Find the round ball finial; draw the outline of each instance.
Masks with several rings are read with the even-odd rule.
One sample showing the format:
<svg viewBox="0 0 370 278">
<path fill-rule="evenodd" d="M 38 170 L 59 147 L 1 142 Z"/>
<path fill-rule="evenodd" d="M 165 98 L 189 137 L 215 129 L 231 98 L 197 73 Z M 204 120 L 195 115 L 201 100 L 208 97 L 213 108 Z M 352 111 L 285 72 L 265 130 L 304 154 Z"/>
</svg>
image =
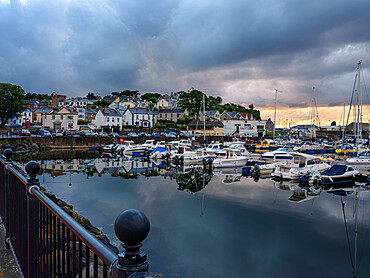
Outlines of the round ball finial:
<svg viewBox="0 0 370 278">
<path fill-rule="evenodd" d="M 25 167 L 26 172 L 31 176 L 33 175 L 37 175 L 37 174 L 40 170 L 41 167 L 40 166 L 38 162 L 34 161 L 31 161 L 27 163 Z"/>
<path fill-rule="evenodd" d="M 7 160 L 8 160 L 12 157 L 13 153 L 12 149 L 8 149 L 10 148 L 6 149 L 5 149 L 3 153 Z"/>
<path fill-rule="evenodd" d="M 135 209 L 130 209 L 125 211 L 124 211 L 117 217 L 114 225 L 117 238 L 127 246 L 135 246 L 140 245 L 142 241 L 146 238 L 149 233 L 150 227 L 150 223 L 148 219 L 144 213 L 139 210 Z"/>
</svg>

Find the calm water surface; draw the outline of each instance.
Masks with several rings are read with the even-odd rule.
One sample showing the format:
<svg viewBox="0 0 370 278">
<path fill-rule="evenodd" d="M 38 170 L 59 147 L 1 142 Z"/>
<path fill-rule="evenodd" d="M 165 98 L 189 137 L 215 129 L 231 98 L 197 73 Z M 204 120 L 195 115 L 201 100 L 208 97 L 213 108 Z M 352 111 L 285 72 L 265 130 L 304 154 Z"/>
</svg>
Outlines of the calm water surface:
<svg viewBox="0 0 370 278">
<path fill-rule="evenodd" d="M 355 193 L 342 197 L 325 192 L 313 198 L 298 203 L 293 192 L 289 189 L 297 188 L 296 184 L 285 182 L 281 184 L 268 179 L 262 179 L 255 181 L 249 177 L 243 177 L 237 181 L 239 175 L 229 175 L 217 173 L 206 175 L 193 171 L 187 174 L 171 172 L 155 168 L 149 173 L 153 165 L 149 163 L 116 164 L 98 160 L 94 162 L 77 160 L 61 161 L 42 161 L 46 169 L 40 179 L 48 190 L 53 192 L 60 198 L 73 205 L 75 210 L 90 220 L 92 224 L 103 230 L 113 244 L 119 245 L 114 233 L 113 224 L 119 213 L 126 209 L 135 208 L 142 210 L 148 217 L 151 223 L 150 234 L 144 242 L 144 248 L 147 252 L 151 272 L 163 273 L 163 277 L 340 277 L 353 277 L 355 220 L 354 213 L 354 204 L 359 203 L 358 223 L 358 248 L 356 253 L 357 277 L 370 277 L 369 236 L 369 221 L 370 193 L 366 189 L 359 191 L 359 202 L 354 201 Z M 58 167 L 69 170 L 61 172 L 56 171 Z M 146 176 L 139 174 L 146 171 Z"/>
</svg>

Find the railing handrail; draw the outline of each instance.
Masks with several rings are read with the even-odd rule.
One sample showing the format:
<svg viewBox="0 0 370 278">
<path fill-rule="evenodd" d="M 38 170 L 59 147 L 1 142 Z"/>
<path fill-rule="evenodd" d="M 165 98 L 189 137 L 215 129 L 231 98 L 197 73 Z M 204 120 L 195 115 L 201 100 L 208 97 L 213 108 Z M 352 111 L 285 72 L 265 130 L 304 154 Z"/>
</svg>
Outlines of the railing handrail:
<svg viewBox="0 0 370 278">
<path fill-rule="evenodd" d="M 99 240 L 92 235 L 80 224 L 42 192 L 37 188 L 35 187 L 31 189 L 32 193 L 46 206 L 79 238 L 106 264 L 110 266 L 117 260 L 117 254 L 112 251 L 112 250 Z"/>
<path fill-rule="evenodd" d="M 47 207 L 79 238 L 95 253 L 96 253 L 101 260 L 106 264 L 110 266 L 117 260 L 117 254 L 103 243 L 92 235 L 80 224 L 67 213 L 48 197 L 36 187 L 32 187 L 31 192 Z M 17 169 L 12 166 L 8 166 L 8 170 L 14 174 L 26 187 L 27 180 Z M 5 165 L 4 160 L 0 158 L 2 163 Z"/>
<path fill-rule="evenodd" d="M 70 230 L 73 234 L 73 252 L 76 253 L 75 238 L 79 238 L 79 244 L 82 249 L 82 243 L 86 244 L 86 248 L 94 252 L 94 272 L 96 275 L 97 258 L 100 258 L 104 263 L 104 270 L 106 274 L 107 266 L 109 266 L 109 270 L 113 277 L 131 277 L 131 273 L 138 277 L 152 277 L 148 274 L 149 268 L 146 252 L 141 250 L 142 242 L 148 235 L 150 228 L 150 222 L 144 213 L 139 210 L 131 209 L 123 211 L 116 219 L 114 224 L 116 237 L 120 240 L 125 251 L 117 254 L 108 246 L 94 236 L 65 211 L 40 190 L 40 184 L 37 175 L 40 169 L 40 165 L 35 161 L 28 162 L 25 168 L 29 177 L 28 179 L 11 164 L 12 151 L 8 149 L 3 152 L 7 160 L 3 160 L 0 156 L 0 164 L 4 165 L 4 173 L 0 173 L 1 175 L 5 174 L 4 186 L 5 202 L 7 209 L 10 209 L 9 205 L 10 195 L 7 193 L 12 190 L 17 190 L 22 195 L 20 199 L 23 205 L 26 200 L 26 207 L 22 206 L 26 213 L 21 221 L 27 221 L 27 243 L 21 242 L 26 236 L 21 237 L 14 233 L 16 241 L 23 246 L 25 244 L 28 246 L 25 255 L 22 248 L 17 249 L 22 256 L 23 263 L 22 267 L 26 269 L 27 277 L 33 277 L 36 275 L 39 261 L 36 259 L 39 255 L 38 248 L 39 240 L 46 240 L 47 234 L 47 229 L 52 234 L 52 228 L 49 224 L 54 224 L 54 237 L 56 237 L 56 219 L 61 222 L 67 227 L 68 236 Z M 47 211 L 51 211 L 54 220 L 44 222 L 44 238 L 40 238 L 37 231 L 40 218 L 46 215 L 51 215 Z M 25 187 L 24 191 L 18 186 L 11 188 L 9 176 L 10 172 L 13 177 L 17 177 Z M 45 253 L 43 253 L 42 263 L 46 263 L 46 273 L 49 273 L 48 264 L 56 262 L 56 253 L 54 253 L 54 261 L 45 257 Z M 47 209 L 43 214 L 37 211 L 39 204 L 43 204 Z M 82 271 L 82 252 L 80 251 L 78 261 L 79 271 Z M 6 230 L 8 228 L 7 220 L 12 218 L 5 213 Z M 56 270 L 56 265 L 50 265 L 50 271 L 54 270 L 54 275 Z M 7 237 L 11 242 L 12 234 L 7 231 Z M 58 246 L 60 245 L 60 238 L 53 243 L 55 249 L 58 240 Z M 46 249 L 49 253 L 49 244 L 53 244 L 46 241 Z M 14 222 L 8 227 L 16 227 L 18 222 Z M 73 269 L 75 266 L 75 260 L 73 260 Z M 35 202 L 36 198 L 39 203 Z M 89 268 L 86 269 L 88 274 Z"/>
</svg>

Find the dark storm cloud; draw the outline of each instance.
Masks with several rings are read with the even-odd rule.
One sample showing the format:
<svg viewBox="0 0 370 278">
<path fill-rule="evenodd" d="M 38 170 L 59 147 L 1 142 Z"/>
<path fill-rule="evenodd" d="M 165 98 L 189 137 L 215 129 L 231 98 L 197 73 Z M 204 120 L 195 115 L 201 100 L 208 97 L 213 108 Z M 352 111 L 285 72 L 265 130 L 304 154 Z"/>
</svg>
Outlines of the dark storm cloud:
<svg viewBox="0 0 370 278">
<path fill-rule="evenodd" d="M 365 75 L 367 62 L 370 58 L 369 51 L 370 1 L 275 1 L 271 0 L 259 1 L 116 1 L 105 0 L 87 1 L 67 1 L 25 0 L 23 4 L 17 1 L 0 0 L 0 81 L 21 84 L 25 90 L 47 93 L 57 91 L 72 96 L 92 91 L 102 94 L 117 90 L 131 89 L 165 92 L 184 90 L 195 87 L 213 95 L 221 95 L 225 101 L 268 106 L 273 103 L 274 89 L 278 88 L 284 92 L 279 97 L 279 103 L 293 107 L 300 106 L 310 102 L 313 86 L 317 87 L 317 103 L 348 102 L 358 59 L 364 60 Z"/>
</svg>

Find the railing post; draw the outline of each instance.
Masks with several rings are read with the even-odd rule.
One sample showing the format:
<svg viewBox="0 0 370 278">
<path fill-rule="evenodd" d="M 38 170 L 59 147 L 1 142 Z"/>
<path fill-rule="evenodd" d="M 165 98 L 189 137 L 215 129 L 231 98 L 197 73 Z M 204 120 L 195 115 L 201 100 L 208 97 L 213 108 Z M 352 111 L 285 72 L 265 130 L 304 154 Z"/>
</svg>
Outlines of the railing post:
<svg viewBox="0 0 370 278">
<path fill-rule="evenodd" d="M 36 199 L 32 191 L 33 188 L 39 188 L 39 181 L 37 175 L 40 169 L 40 165 L 35 161 L 29 161 L 25 167 L 25 169 L 29 175 L 29 179 L 27 179 L 27 226 L 28 232 L 27 230 L 28 255 L 27 253 L 28 261 L 28 270 L 27 268 L 28 276 L 26 277 L 38 277 L 37 273 L 38 249 L 37 251 L 38 243 L 38 235 L 37 231 L 38 223 L 38 216 L 36 210 Z"/>
<path fill-rule="evenodd" d="M 9 241 L 10 237 L 9 230 L 9 224 L 8 226 L 9 220 L 9 210 L 10 212 L 9 204 L 10 196 L 9 198 L 10 186 L 9 172 L 8 167 L 12 165 L 12 161 L 11 158 L 14 152 L 10 149 L 6 149 L 5 151 L 4 149 L 4 156 L 6 157 L 5 162 L 5 169 L 4 167 L 5 175 L 5 215 L 4 224 L 6 231 L 5 240 L 5 244 L 7 249 L 10 249 L 10 245 Z"/>
<path fill-rule="evenodd" d="M 118 254 L 118 259 L 112 266 L 112 276 L 118 278 L 138 278 L 153 277 L 148 274 L 149 265 L 147 261 L 147 256 L 145 251 L 139 250 L 142 246 L 142 242 L 148 235 L 150 228 L 150 223 L 145 214 L 139 210 L 134 209 L 130 209 L 121 213 L 117 218 L 114 225 L 117 238 L 123 243 L 124 251 Z"/>
</svg>

